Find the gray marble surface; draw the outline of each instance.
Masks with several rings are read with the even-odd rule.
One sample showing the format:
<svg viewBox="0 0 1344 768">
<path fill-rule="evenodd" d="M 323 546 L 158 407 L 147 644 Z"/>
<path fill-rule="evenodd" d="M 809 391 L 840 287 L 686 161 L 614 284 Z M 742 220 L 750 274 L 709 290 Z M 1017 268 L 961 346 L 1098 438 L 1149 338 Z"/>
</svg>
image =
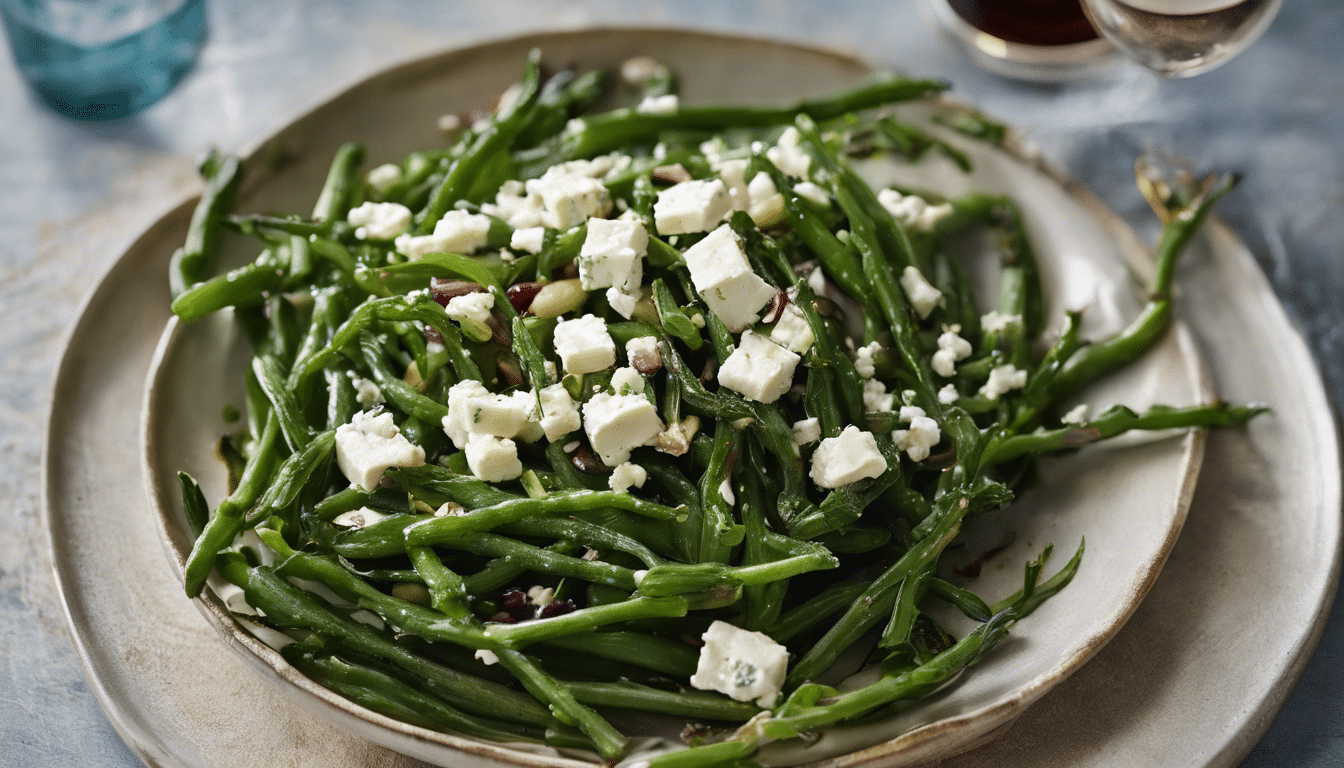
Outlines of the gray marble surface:
<svg viewBox="0 0 1344 768">
<path fill-rule="evenodd" d="M 41 451 L 52 371 L 81 301 L 126 243 L 193 187 L 192 158 L 211 145 L 235 150 L 372 70 L 450 46 L 523 32 L 597 25 L 673 25 L 778 37 L 847 50 L 879 64 L 946 76 L 955 82 L 955 95 L 1024 127 L 1050 157 L 1132 222 L 1149 220 L 1131 181 L 1132 157 L 1145 148 L 1186 157 L 1197 170 L 1239 169 L 1246 179 L 1221 208 L 1226 219 L 1249 244 L 1315 352 L 1335 403 L 1344 402 L 1344 253 L 1344 63 L 1338 55 L 1338 31 L 1344 28 L 1344 5 L 1332 0 L 1289 2 L 1265 38 L 1240 58 L 1208 75 L 1186 81 L 1163 81 L 1135 68 L 1120 68 L 1104 79 L 1065 86 L 1018 85 L 978 71 L 924 25 L 912 3 L 845 2 L 532 2 L 454 3 L 215 0 L 210 7 L 210 39 L 198 65 L 169 97 L 140 115 L 106 124 L 71 123 L 46 109 L 25 87 L 7 54 L 0 57 L 0 649 L 0 766 L 135 765 L 88 690 L 64 623 L 39 520 Z M 1344 764 L 1344 613 L 1336 609 L 1307 671 L 1285 708 L 1244 765 L 1255 768 Z"/>
</svg>

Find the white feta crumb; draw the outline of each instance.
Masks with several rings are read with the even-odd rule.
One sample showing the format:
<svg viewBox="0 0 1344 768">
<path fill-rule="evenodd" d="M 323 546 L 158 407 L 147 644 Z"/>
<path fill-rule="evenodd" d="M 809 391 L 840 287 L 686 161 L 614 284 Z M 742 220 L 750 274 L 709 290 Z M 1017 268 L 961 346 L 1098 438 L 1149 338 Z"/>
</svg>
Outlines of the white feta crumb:
<svg viewBox="0 0 1344 768">
<path fill-rule="evenodd" d="M 901 410 L 901 421 L 909 421 L 909 429 L 892 431 L 892 439 L 899 450 L 904 450 L 912 461 L 922 461 L 928 457 L 932 448 L 941 440 L 940 428 L 935 420 L 926 416 L 922 410 L 907 406 Z M 906 419 L 908 409 L 910 418 Z M 912 411 L 918 411 L 917 415 Z"/>
<path fill-rule="evenodd" d="M 661 236 L 709 231 L 725 218 L 731 210 L 732 200 L 722 179 L 686 181 L 660 191 L 654 205 L 655 226 Z"/>
<path fill-rule="evenodd" d="M 390 412 L 362 411 L 354 415 L 350 423 L 338 426 L 335 436 L 335 449 L 338 467 L 350 482 L 366 491 L 372 491 L 377 487 L 385 471 L 391 467 L 407 467 L 422 466 L 425 462 L 425 451 L 401 435 Z"/>
<path fill-rule="evenodd" d="M 792 426 L 792 433 L 795 444 L 801 446 L 819 440 L 821 433 L 819 419 L 814 417 L 805 419 L 795 422 Z"/>
<path fill-rule="evenodd" d="M 645 96 L 634 109 L 638 114 L 660 115 L 669 115 L 676 114 L 679 108 L 679 97 L 673 93 L 660 96 Z"/>
<path fill-rule="evenodd" d="M 937 397 L 940 404 L 947 405 L 953 404 L 961 397 L 955 385 L 948 384 L 939 390 Z"/>
<path fill-rule="evenodd" d="M 860 430 L 857 426 L 849 425 L 836 437 L 823 439 L 813 454 L 810 472 L 810 477 L 817 486 L 824 489 L 837 488 L 864 479 L 878 477 L 887 470 L 886 460 L 878 449 L 875 438 L 871 432 Z"/>
<path fill-rule="evenodd" d="M 739 333 L 756 321 L 759 312 L 777 291 L 754 273 L 740 239 L 726 223 L 716 229 L 685 252 L 684 257 L 696 290 L 709 306 L 732 332 Z"/>
<path fill-rule="evenodd" d="M 952 213 L 952 207 L 949 203 L 931 205 L 919 195 L 904 195 L 892 189 L 884 189 L 878 193 L 878 202 L 895 218 L 904 226 L 919 231 L 926 232 L 931 231 L 938 222 Z"/>
<path fill-rule="evenodd" d="M 523 468 L 518 456 L 516 443 L 511 439 L 485 434 L 472 434 L 466 444 L 465 452 L 468 466 L 474 476 L 486 482 L 503 482 L 516 479 L 522 475 Z"/>
<path fill-rule="evenodd" d="M 368 239 L 385 240 L 392 239 L 406 232 L 411 222 L 412 212 L 405 206 L 398 203 L 365 202 L 349 211 L 346 221 L 357 227 L 355 234 L 358 239 Z"/>
<path fill-rule="evenodd" d="M 491 650 L 485 649 L 479 649 L 475 651 L 474 657 L 478 660 L 482 661 L 486 666 L 497 664 L 499 661 L 497 654 Z"/>
<path fill-rule="evenodd" d="M 547 439 L 553 441 L 579 429 L 581 425 L 580 413 L 574 401 L 562 384 L 554 384 L 540 390 L 540 394 L 542 414 L 540 420 L 540 424 Z"/>
<path fill-rule="evenodd" d="M 481 214 L 475 214 L 462 210 L 449 210 L 435 225 L 433 236 L 438 238 L 441 250 L 456 253 L 471 254 L 487 245 L 490 222 L 489 217 Z"/>
<path fill-rule="evenodd" d="M 387 517 L 388 515 L 366 507 L 343 512 L 331 521 L 334 525 L 356 529 L 371 525 Z"/>
<path fill-rule="evenodd" d="M 459 130 L 462 126 L 462 119 L 458 114 L 442 114 L 437 121 L 437 126 L 439 130 L 445 133 L 451 133 Z"/>
<path fill-rule="evenodd" d="M 934 372 L 943 377 L 952 377 L 955 373 L 955 363 L 972 355 L 972 344 L 959 335 L 960 326 L 945 327 L 937 341 L 938 351 L 934 353 L 931 363 Z"/>
<path fill-rule="evenodd" d="M 533 443 L 541 439 L 544 435 L 544 429 L 540 423 L 540 417 L 537 407 L 538 393 L 519 389 L 512 392 L 511 396 L 520 411 L 526 415 L 526 420 L 514 437 L 526 443 Z"/>
<path fill-rule="evenodd" d="M 642 282 L 642 262 L 647 250 L 648 234 L 639 220 L 621 220 L 593 219 L 588 222 L 586 235 L 577 260 L 580 282 L 585 290 L 614 287 L 631 294 Z"/>
<path fill-rule="evenodd" d="M 641 87 L 657 76 L 663 75 L 667 70 L 667 66 L 650 57 L 644 56 L 630 58 L 621 64 L 620 71 L 621 78 L 626 84 L 637 87 Z"/>
<path fill-rule="evenodd" d="M 591 313 L 577 319 L 560 319 L 554 331 L 554 346 L 567 373 L 578 375 L 599 371 L 613 366 L 616 361 L 616 349 L 605 322 Z"/>
<path fill-rule="evenodd" d="M 530 604 L 539 607 L 544 607 L 551 604 L 555 601 L 555 592 L 553 588 L 538 585 L 534 585 L 527 590 L 528 599 Z"/>
<path fill-rule="evenodd" d="M 460 321 L 466 319 L 484 326 L 491 318 L 495 302 L 494 298 L 491 294 L 482 292 L 475 292 L 452 297 L 445 308 L 445 312 L 449 318 Z"/>
<path fill-rule="evenodd" d="M 735 496 L 731 484 L 726 477 L 720 484 L 718 488 L 718 492 L 728 506 L 731 507 L 735 504 Z"/>
<path fill-rule="evenodd" d="M 513 83 L 503 92 L 500 95 L 496 105 L 496 113 L 501 116 L 511 113 L 517 105 L 522 94 L 522 83 Z"/>
<path fill-rule="evenodd" d="M 543 223 L 544 207 L 541 197 L 536 194 L 528 194 L 523 182 L 516 180 L 508 180 L 502 184 L 493 203 L 486 203 L 481 206 L 481 211 L 503 220 L 516 230 L 541 227 Z"/>
<path fill-rule="evenodd" d="M 600 555 L 600 551 L 590 548 L 588 548 L 580 558 L 587 561 L 596 561 Z"/>
<path fill-rule="evenodd" d="M 800 355 L 806 352 L 814 342 L 815 338 L 803 312 L 796 304 L 790 302 L 786 307 L 770 331 L 770 339 L 780 345 Z"/>
<path fill-rule="evenodd" d="M 748 211 L 751 205 L 745 173 L 749 163 L 748 159 L 736 159 L 724 161 L 718 161 L 712 155 L 710 161 L 712 166 L 726 186 L 732 203 L 732 210 Z"/>
<path fill-rule="evenodd" d="M 801 147 L 801 135 L 795 127 L 789 126 L 780 136 L 775 146 L 770 148 L 766 153 L 768 159 L 784 173 L 789 176 L 807 178 L 810 166 L 811 158 Z"/>
<path fill-rule="evenodd" d="M 906 266 L 900 277 L 901 285 L 917 315 L 922 319 L 927 318 L 933 309 L 937 307 L 942 299 L 942 293 L 927 281 L 923 274 L 915 266 Z"/>
<path fill-rule="evenodd" d="M 756 226 L 765 229 L 778 224 L 783 218 L 786 205 L 783 195 L 779 193 L 771 177 L 766 172 L 760 172 L 749 183 L 747 189 L 749 204 L 747 211 Z"/>
<path fill-rule="evenodd" d="M 1070 410 L 1062 416 L 1061 421 L 1066 424 L 1079 425 L 1086 423 L 1088 414 L 1088 405 L 1084 403 L 1078 405 Z"/>
<path fill-rule="evenodd" d="M 704 644 L 700 652 L 696 671 L 689 681 L 696 689 L 718 691 L 738 701 L 753 701 L 759 706 L 766 708 L 772 707 L 778 698 L 785 680 L 788 663 L 788 650 L 763 633 L 746 630 L 716 619 L 702 636 Z"/>
<path fill-rule="evenodd" d="M 642 488 L 647 478 L 647 471 L 641 466 L 627 461 L 617 465 L 609 479 L 609 486 L 611 490 L 619 493 L 628 491 L 631 487 Z"/>
<path fill-rule="evenodd" d="M 793 190 L 795 194 L 816 204 L 823 207 L 829 207 L 831 203 L 831 199 L 829 193 L 818 185 L 808 181 L 804 181 L 794 185 Z"/>
<path fill-rule="evenodd" d="M 879 342 L 874 341 L 855 350 L 854 361 L 855 368 L 861 378 L 869 379 L 875 376 L 875 356 L 883 349 Z"/>
<path fill-rule="evenodd" d="M 464 507 L 454 502 L 446 502 L 437 508 L 434 512 L 434 517 L 447 517 L 451 516 L 456 517 L 465 516 L 467 512 Z"/>
<path fill-rule="evenodd" d="M 543 248 L 545 232 L 545 227 L 535 226 L 514 230 L 510 238 L 510 248 L 516 251 L 534 254 L 539 253 Z"/>
<path fill-rule="evenodd" d="M 623 289 L 614 286 L 607 289 L 604 294 L 611 308 L 627 320 L 631 318 L 639 302 L 643 296 L 643 289 L 636 285 L 633 289 Z"/>
<path fill-rule="evenodd" d="M 645 381 L 643 375 L 633 367 L 623 367 L 617 369 L 613 374 L 611 381 L 611 387 L 615 394 L 628 394 L 645 393 Z"/>
<path fill-rule="evenodd" d="M 530 196 L 536 195 L 542 203 L 541 221 L 547 226 L 564 231 L 583 223 L 591 218 L 605 217 L 612 209 L 611 195 L 601 180 L 570 172 L 558 167 L 552 167 L 540 178 L 528 180 L 524 186 Z"/>
<path fill-rule="evenodd" d="M 651 336 L 632 337 L 626 344 L 626 353 L 629 364 L 643 375 L 653 375 L 662 365 L 662 356 L 657 337 Z"/>
<path fill-rule="evenodd" d="M 356 393 L 356 400 L 365 410 L 384 403 L 384 399 L 381 390 L 375 382 L 352 374 L 350 378 Z"/>
<path fill-rule="evenodd" d="M 386 193 L 390 188 L 402 180 L 403 172 L 400 166 L 390 163 L 377 166 L 370 170 L 366 176 L 366 181 L 369 186 L 381 195 Z"/>
<path fill-rule="evenodd" d="M 472 435 L 478 434 L 506 438 L 516 437 L 527 431 L 533 415 L 534 404 L 529 402 L 530 394 L 523 398 L 492 393 L 476 380 L 467 379 L 454 384 L 448 391 L 448 415 L 442 418 L 442 427 L 457 448 L 461 450 L 466 448 Z"/>
<path fill-rule="evenodd" d="M 981 317 L 982 332 L 987 333 L 997 333 L 1002 334 L 1014 328 L 1022 328 L 1022 316 L 1017 314 L 1002 314 L 997 311 L 991 311 Z"/>
<path fill-rule="evenodd" d="M 582 406 L 583 423 L 590 443 L 604 464 L 614 467 L 629 460 L 632 449 L 649 443 L 665 428 L 656 408 L 643 393 L 624 395 L 611 395 L 600 391 Z"/>
<path fill-rule="evenodd" d="M 1024 387 L 1027 382 L 1027 371 L 1017 369 L 1012 363 L 993 368 L 986 383 L 979 390 L 980 395 L 991 400 L 997 399 L 1002 395 L 1012 390 Z"/>
<path fill-rule="evenodd" d="M 724 362 L 718 373 L 719 384 L 757 402 L 773 403 L 790 388 L 796 367 L 801 360 L 800 356 L 765 337 L 748 330 L 742 334 L 740 344 Z"/>
<path fill-rule="evenodd" d="M 866 412 L 871 413 L 893 410 L 894 400 L 894 394 L 888 392 L 884 383 L 876 379 L 868 379 L 864 381 L 863 392 L 863 399 Z"/>
</svg>

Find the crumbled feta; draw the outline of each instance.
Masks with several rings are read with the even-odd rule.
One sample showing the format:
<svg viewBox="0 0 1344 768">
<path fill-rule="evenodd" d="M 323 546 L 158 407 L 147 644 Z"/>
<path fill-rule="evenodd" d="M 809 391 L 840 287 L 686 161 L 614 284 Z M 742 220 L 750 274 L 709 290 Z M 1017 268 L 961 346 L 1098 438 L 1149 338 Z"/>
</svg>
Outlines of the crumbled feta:
<svg viewBox="0 0 1344 768">
<path fill-rule="evenodd" d="M 740 239 L 727 224 L 716 229 L 685 252 L 684 257 L 696 290 L 732 333 L 740 332 L 756 321 L 760 309 L 775 295 L 776 290 L 754 273 Z"/>
<path fill-rule="evenodd" d="M 954 403 L 959 399 L 960 395 L 955 385 L 948 384 L 938 391 L 937 398 L 940 404 L 946 405 L 950 405 Z"/>
<path fill-rule="evenodd" d="M 486 203 L 481 206 L 482 212 L 503 220 L 516 230 L 541 227 L 544 208 L 540 195 L 528 194 L 523 182 L 516 180 L 508 180 L 501 185 L 494 203 Z"/>
<path fill-rule="evenodd" d="M 942 299 L 942 292 L 930 284 L 919 270 L 913 266 L 906 266 L 900 277 L 901 285 L 917 315 L 922 319 L 927 318 L 934 308 L 938 306 Z"/>
<path fill-rule="evenodd" d="M 560 319 L 554 331 L 554 346 L 567 373 L 579 375 L 607 369 L 616 363 L 616 347 L 603 320 L 591 314 L 575 319 Z"/>
<path fill-rule="evenodd" d="M 883 349 L 879 342 L 874 341 L 869 344 L 855 350 L 854 362 L 855 368 L 861 378 L 869 379 L 875 376 L 875 357 Z"/>
<path fill-rule="evenodd" d="M 554 384 L 540 390 L 541 408 L 542 412 L 540 424 L 547 439 L 553 441 L 579 429 L 581 425 L 580 413 L 574 401 L 562 384 Z"/>
<path fill-rule="evenodd" d="M 622 289 L 614 286 L 606 290 L 605 295 L 610 307 L 624 318 L 630 319 L 644 294 L 643 289 L 636 285 L 633 289 Z"/>
<path fill-rule="evenodd" d="M 583 223 L 591 218 L 605 217 L 612 209 L 611 197 L 605 185 L 598 179 L 570 172 L 558 166 L 550 169 L 540 178 L 528 180 L 525 185 L 527 192 L 540 198 L 543 210 L 540 220 L 547 226 L 564 231 Z"/>
<path fill-rule="evenodd" d="M 491 294 L 482 292 L 475 292 L 452 297 L 445 308 L 445 313 L 451 318 L 460 322 L 465 319 L 484 325 L 490 320 L 495 303 L 494 298 Z"/>
<path fill-rule="evenodd" d="M 981 317 L 982 332 L 987 333 L 997 333 L 1002 334 L 1014 328 L 1020 328 L 1022 324 L 1022 316 L 1015 314 L 1002 314 L 997 311 L 991 311 Z"/>
<path fill-rule="evenodd" d="M 497 664 L 499 661 L 498 657 L 496 653 L 487 649 L 479 649 L 475 651 L 474 658 L 481 661 L 487 666 Z"/>
<path fill-rule="evenodd" d="M 578 267 L 581 284 L 585 290 L 615 287 L 626 293 L 631 293 L 638 288 L 642 279 L 642 261 L 647 251 L 648 235 L 642 223 L 637 220 L 620 220 L 592 219 L 588 224 L 586 236 L 578 257 Z"/>
<path fill-rule="evenodd" d="M 901 408 L 900 419 L 909 422 L 909 428 L 904 430 L 893 430 L 892 439 L 899 450 L 904 450 L 912 461 L 922 461 L 928 457 L 932 448 L 941 440 L 940 428 L 935 420 L 925 415 L 923 409 L 908 406 Z"/>
<path fill-rule="evenodd" d="M 630 339 L 626 344 L 626 354 L 629 365 L 642 374 L 648 376 L 656 372 L 662 365 L 662 356 L 657 337 L 651 336 L 641 336 Z"/>
<path fill-rule="evenodd" d="M 656 408 L 642 392 L 625 395 L 612 395 L 599 391 L 582 408 L 584 427 L 592 446 L 604 464 L 614 467 L 628 460 L 632 449 L 650 443 L 665 428 Z"/>
<path fill-rule="evenodd" d="M 783 311 L 770 332 L 771 340 L 797 354 L 803 354 L 810 348 L 815 339 L 811 327 L 808 323 L 802 310 L 795 304 L 791 302 Z"/>
<path fill-rule="evenodd" d="M 837 488 L 863 479 L 880 477 L 887 469 L 886 460 L 878 449 L 875 438 L 871 432 L 860 430 L 857 426 L 849 425 L 836 437 L 823 439 L 813 454 L 810 477 L 818 487 L 826 489 Z"/>
<path fill-rule="evenodd" d="M 1088 405 L 1084 403 L 1076 406 L 1064 414 L 1061 419 L 1063 423 L 1075 425 L 1082 425 L 1087 421 L 1088 411 Z"/>
<path fill-rule="evenodd" d="M 726 478 L 719 484 L 718 491 L 721 497 L 730 508 L 735 504 L 735 496 L 729 479 Z"/>
<path fill-rule="evenodd" d="M 366 176 L 366 181 L 369 186 L 381 195 L 386 193 L 390 188 L 402 180 L 403 172 L 400 166 L 390 163 L 377 166 L 370 170 Z"/>
<path fill-rule="evenodd" d="M 406 232 L 411 222 L 412 212 L 406 206 L 396 203 L 365 202 L 349 211 L 347 221 L 357 227 L 355 234 L 358 239 L 370 239 L 385 240 L 394 238 Z"/>
<path fill-rule="evenodd" d="M 622 63 L 620 70 L 621 78 L 626 84 L 637 87 L 643 86 L 656 76 L 665 75 L 667 67 L 653 58 L 645 56 L 640 56 L 629 59 Z"/>
<path fill-rule="evenodd" d="M 616 370 L 613 374 L 611 381 L 612 390 L 619 395 L 624 394 L 641 393 L 645 392 L 645 381 L 643 375 L 633 367 L 623 367 Z"/>
<path fill-rule="evenodd" d="M 972 352 L 972 344 L 959 335 L 960 326 L 945 327 L 944 331 L 937 339 L 938 351 L 934 353 L 931 363 L 934 372 L 943 377 L 952 377 L 955 373 L 955 363 L 970 356 Z"/>
<path fill-rule="evenodd" d="M 904 195 L 892 189 L 884 189 L 877 194 L 878 202 L 895 218 L 905 226 L 919 231 L 928 232 L 940 221 L 952 213 L 952 206 L 948 203 L 937 205 L 929 205 L 927 201 L 916 195 Z"/>
<path fill-rule="evenodd" d="M 751 205 L 745 173 L 749 163 L 748 159 L 736 159 L 718 162 L 711 158 L 711 163 L 728 190 L 732 205 L 732 210 L 738 210 L 747 211 Z"/>
<path fill-rule="evenodd" d="M 436 238 L 439 251 L 470 254 L 487 245 L 490 225 L 490 217 L 479 214 L 473 214 L 463 210 L 450 210 L 436 223 L 432 237 Z"/>
<path fill-rule="evenodd" d="M 863 399 L 866 411 L 870 413 L 888 411 L 893 410 L 894 400 L 894 394 L 888 392 L 884 383 L 876 379 L 866 379 L 863 385 Z"/>
<path fill-rule="evenodd" d="M 793 186 L 793 192 L 800 197 L 806 199 L 823 207 L 829 207 L 831 203 L 831 199 L 829 193 L 818 185 L 808 181 L 803 181 Z"/>
<path fill-rule="evenodd" d="M 479 381 L 467 379 L 452 386 L 448 392 L 448 415 L 442 418 L 442 428 L 458 449 L 465 449 L 471 436 L 477 434 L 509 438 L 516 437 L 528 430 L 534 408 L 530 393 L 524 398 L 491 393 Z"/>
<path fill-rule="evenodd" d="M 358 509 L 347 511 L 339 515 L 332 520 L 333 525 L 358 529 L 375 523 L 387 517 L 387 515 L 367 507 L 362 507 Z"/>
<path fill-rule="evenodd" d="M 645 96 L 634 109 L 638 114 L 660 115 L 667 115 L 676 114 L 679 108 L 679 97 L 673 93 L 660 96 Z"/>
<path fill-rule="evenodd" d="M 609 479 L 609 486 L 611 490 L 619 493 L 628 491 L 630 487 L 642 488 L 647 478 L 647 471 L 641 466 L 628 461 L 622 463 L 615 468 Z"/>
<path fill-rule="evenodd" d="M 811 160 L 810 156 L 801 148 L 801 135 L 795 127 L 789 126 L 780 136 L 775 146 L 766 151 L 767 158 L 788 176 L 807 178 Z"/>
<path fill-rule="evenodd" d="M 375 382 L 358 376 L 350 372 L 350 379 L 356 393 L 356 400 L 363 408 L 367 409 L 385 403 L 381 390 Z"/>
<path fill-rule="evenodd" d="M 779 193 L 771 177 L 764 172 L 760 172 L 748 184 L 747 192 L 750 203 L 748 213 L 756 226 L 765 229 L 778 224 L 783 218 L 786 204 L 783 195 Z"/>
<path fill-rule="evenodd" d="M 696 672 L 689 680 L 696 689 L 718 691 L 738 701 L 753 701 L 759 706 L 768 708 L 774 705 L 781 691 L 786 675 L 788 663 L 788 650 L 763 633 L 746 630 L 716 619 L 702 636 L 705 645 L 701 649 Z"/>
<path fill-rule="evenodd" d="M 516 479 L 522 475 L 523 468 L 518 456 L 516 443 L 511 439 L 485 434 L 472 434 L 467 442 L 465 450 L 468 466 L 475 477 L 487 482 L 502 482 Z"/>
<path fill-rule="evenodd" d="M 510 239 L 510 248 L 514 250 L 533 254 L 538 253 L 542 250 L 544 242 L 545 228 L 540 226 L 536 226 L 513 230 Z"/>
<path fill-rule="evenodd" d="M 425 464 L 425 451 L 401 435 L 390 412 L 375 413 L 371 411 L 362 411 L 354 415 L 350 423 L 338 426 L 335 436 L 335 449 L 338 467 L 350 482 L 366 491 L 372 491 L 377 487 L 385 471 L 391 467 L 413 467 Z"/>
<path fill-rule="evenodd" d="M 814 417 L 805 419 L 795 422 L 792 426 L 792 433 L 795 444 L 801 446 L 819 440 L 821 433 L 819 419 Z"/>
<path fill-rule="evenodd" d="M 765 337 L 748 330 L 742 334 L 740 344 L 723 363 L 718 373 L 719 385 L 740 393 L 749 399 L 764 403 L 776 402 L 789 388 L 800 356 Z"/>
<path fill-rule="evenodd" d="M 462 126 L 462 119 L 458 114 L 442 114 L 437 121 L 437 126 L 439 130 L 445 133 L 451 133 L 459 130 Z"/>
<path fill-rule="evenodd" d="M 720 179 L 683 182 L 660 191 L 654 205 L 655 225 L 660 235 L 668 235 L 707 232 L 721 222 L 732 209 L 732 201 L 726 185 Z"/>
<path fill-rule="evenodd" d="M 1012 390 L 1024 387 L 1027 382 L 1027 372 L 1016 368 L 1014 365 L 1008 364 L 993 368 L 986 383 L 979 390 L 980 395 L 991 400 L 997 399 L 1002 395 Z"/>
</svg>

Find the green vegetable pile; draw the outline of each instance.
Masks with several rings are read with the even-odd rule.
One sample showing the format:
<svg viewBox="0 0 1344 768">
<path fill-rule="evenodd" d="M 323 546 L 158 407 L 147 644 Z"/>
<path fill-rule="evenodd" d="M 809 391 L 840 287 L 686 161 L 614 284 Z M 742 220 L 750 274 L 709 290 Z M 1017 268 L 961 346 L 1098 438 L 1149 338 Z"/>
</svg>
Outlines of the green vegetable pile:
<svg viewBox="0 0 1344 768">
<path fill-rule="evenodd" d="M 543 79 L 536 54 L 498 111 L 458 130 L 448 148 L 423 150 L 365 175 L 361 145 L 341 147 L 310 216 L 233 213 L 241 163 L 213 155 L 201 166 L 207 184 L 185 243 L 172 260 L 173 311 L 187 322 L 228 307 L 256 350 L 246 381 L 245 433 L 223 441 L 231 492 L 212 512 L 193 478 L 179 474 L 188 519 L 198 536 L 184 572 L 187 595 L 198 596 L 213 569 L 244 592 L 255 622 L 290 635 L 283 656 L 315 681 L 370 709 L 419 726 L 487 739 L 593 750 L 608 762 L 626 755 L 629 741 L 600 711 L 637 709 L 702 723 L 691 749 L 652 758 L 654 766 L 744 764 L 762 742 L 797 738 L 931 692 L 988 654 L 1015 623 L 1070 582 L 1084 550 L 1044 579 L 1047 550 L 1027 566 L 1019 592 L 992 603 L 940 576 L 936 565 L 969 516 L 1009 503 L 1037 457 L 1134 430 L 1239 425 L 1259 411 L 1222 405 L 1061 415 L 1061 404 L 1091 381 L 1136 359 L 1170 323 L 1173 264 L 1231 178 L 1188 195 L 1170 194 L 1153 293 L 1142 314 L 1114 338 L 1083 341 L 1075 314 L 1041 357 L 1044 311 L 1037 265 L 1013 200 L 983 193 L 948 200 L 921 190 L 874 191 L 853 169 L 859 157 L 879 153 L 915 161 L 931 150 L 967 167 L 957 149 L 896 117 L 889 105 L 939 93 L 942 81 L 882 77 L 839 95 L 780 108 L 680 106 L 672 73 L 653 64 L 639 80 L 638 107 L 591 114 L 603 77 L 564 71 Z M 721 621 L 785 655 L 775 689 L 740 697 L 694 687 L 702 634 Z M 995 232 L 1002 287 L 996 304 L 980 305 L 950 244 Z M 554 340 L 591 314 L 616 352 L 608 365 L 580 366 Z M 632 446 L 598 446 L 598 410 L 617 401 L 658 426 Z M 720 195 L 707 224 L 661 232 L 675 188 Z M 882 670 L 876 683 L 844 693 L 819 682 L 850 649 Z M 244 235 L 261 242 L 255 261 L 207 280 L 224 238 Z M 599 218 L 648 236 L 638 247 L 602 251 Z M 588 195 L 537 202 L 531 183 L 549 172 Z M 347 438 L 396 449 L 359 478 Z M 929 613 L 938 603 L 962 612 L 979 627 L 955 639 Z M 739 253 L 750 269 L 709 287 L 707 273 L 724 252 Z M 492 433 L 482 403 L 524 408 L 525 420 Z M 746 689 L 772 674 L 739 657 L 729 677 Z M 627 283 L 594 277 L 621 262 Z M 567 428 L 544 420 L 569 407 L 575 415 Z M 974 133 L 994 126 L 962 115 Z M 453 398 L 472 391 L 472 414 Z M 746 329 L 724 319 L 748 311 Z"/>
</svg>

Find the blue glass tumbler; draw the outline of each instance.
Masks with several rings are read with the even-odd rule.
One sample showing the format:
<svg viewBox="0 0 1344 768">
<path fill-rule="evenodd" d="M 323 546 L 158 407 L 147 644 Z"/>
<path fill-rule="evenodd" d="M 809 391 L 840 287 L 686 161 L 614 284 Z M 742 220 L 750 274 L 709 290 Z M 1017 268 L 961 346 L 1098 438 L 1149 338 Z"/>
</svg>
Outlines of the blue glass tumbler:
<svg viewBox="0 0 1344 768">
<path fill-rule="evenodd" d="M 30 85 L 54 109 L 73 118 L 83 120 L 108 120 L 132 114 L 160 100 L 192 66 L 204 43 L 206 32 L 205 0 L 0 0 L 0 6 L 17 66 Z"/>
</svg>

